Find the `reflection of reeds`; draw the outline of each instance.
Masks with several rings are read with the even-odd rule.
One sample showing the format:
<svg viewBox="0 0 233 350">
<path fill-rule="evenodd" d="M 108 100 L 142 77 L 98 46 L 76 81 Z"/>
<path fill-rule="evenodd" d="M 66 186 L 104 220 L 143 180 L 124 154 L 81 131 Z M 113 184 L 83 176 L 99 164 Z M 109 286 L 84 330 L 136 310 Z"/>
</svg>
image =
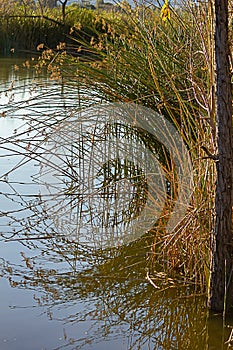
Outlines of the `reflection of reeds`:
<svg viewBox="0 0 233 350">
<path fill-rule="evenodd" d="M 117 336 L 117 332 L 122 329 L 128 340 L 127 350 L 140 348 L 144 344 L 149 347 L 168 350 L 172 348 L 183 349 L 205 349 L 207 334 L 205 303 L 205 296 L 188 296 L 182 284 L 177 288 L 170 288 L 170 284 L 165 281 L 161 285 L 161 278 L 158 279 L 162 290 L 157 292 L 145 281 L 144 274 L 147 263 L 144 258 L 150 248 L 147 242 L 143 240 L 128 246 L 107 251 L 96 251 L 83 248 L 73 242 L 50 239 L 34 242 L 34 250 L 38 244 L 38 248 L 43 250 L 43 256 L 35 255 L 28 258 L 24 253 L 22 257 L 23 265 L 17 267 L 4 261 L 4 267 L 0 272 L 9 279 L 12 288 L 30 289 L 35 291 L 35 300 L 38 306 L 54 320 L 65 322 L 67 330 L 72 325 L 77 325 L 81 322 L 89 321 L 91 329 L 82 339 L 75 339 L 68 349 L 81 348 L 87 342 L 95 344 L 106 339 L 110 340 Z M 64 266 L 66 260 L 69 271 L 63 271 L 59 268 L 60 263 Z M 83 300 L 85 308 L 76 307 L 77 300 Z M 54 262 L 51 270 L 49 262 Z M 67 338 L 67 347 L 70 342 Z M 44 267 L 48 264 L 48 268 Z"/>
<path fill-rule="evenodd" d="M 79 239 L 82 235 L 86 242 L 96 243 L 101 235 L 104 242 L 104 236 L 114 240 L 114 235 L 121 237 L 121 229 L 127 231 L 126 236 L 130 234 L 132 223 L 139 218 L 149 199 L 150 203 L 153 197 L 160 199 L 162 189 L 157 189 L 156 185 L 148 187 L 147 178 L 147 172 L 151 172 L 150 176 L 160 177 L 152 172 L 154 164 L 149 164 L 145 156 L 145 149 L 147 145 L 142 137 L 142 131 L 135 128 L 130 129 L 121 123 L 109 125 L 99 120 L 91 119 L 91 109 L 84 111 L 90 120 L 82 120 L 81 113 L 77 118 L 68 119 L 62 123 L 60 128 L 55 127 L 47 137 L 48 141 L 47 151 L 42 153 L 41 162 L 42 166 L 38 180 L 42 187 L 44 187 L 47 194 L 43 197 L 47 210 L 55 220 L 56 227 L 61 231 L 65 228 L 67 230 L 66 234 Z M 39 148 L 41 152 L 46 147 L 42 144 Z M 157 212 L 161 209 L 158 202 Z M 134 238 L 140 237 L 139 232 Z M 151 226 L 157 220 L 153 219 Z M 155 211 L 155 206 L 150 211 Z M 142 230 L 146 230 L 146 224 Z M 153 163 L 155 159 L 149 160 Z M 132 161 L 136 157 L 136 162 Z M 138 142 L 140 147 L 136 146 Z"/>
</svg>

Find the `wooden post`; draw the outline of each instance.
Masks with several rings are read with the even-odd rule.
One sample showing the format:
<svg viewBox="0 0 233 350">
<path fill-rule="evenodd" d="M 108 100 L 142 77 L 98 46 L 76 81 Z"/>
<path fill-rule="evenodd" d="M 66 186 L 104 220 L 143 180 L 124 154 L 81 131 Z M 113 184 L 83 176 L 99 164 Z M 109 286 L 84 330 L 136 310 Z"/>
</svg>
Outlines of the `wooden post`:
<svg viewBox="0 0 233 350">
<path fill-rule="evenodd" d="M 212 260 L 209 299 L 208 303 L 211 311 L 223 312 L 233 305 L 233 244 L 232 221 L 232 173 L 233 153 L 232 149 L 233 145 L 232 140 L 232 93 L 230 63 L 230 54 L 228 38 L 228 0 L 215 0 L 215 49 L 216 71 L 216 90 L 217 112 L 217 139 L 218 157 L 216 163 L 217 175 L 216 188 L 215 211 L 215 223 L 212 235 Z"/>
</svg>

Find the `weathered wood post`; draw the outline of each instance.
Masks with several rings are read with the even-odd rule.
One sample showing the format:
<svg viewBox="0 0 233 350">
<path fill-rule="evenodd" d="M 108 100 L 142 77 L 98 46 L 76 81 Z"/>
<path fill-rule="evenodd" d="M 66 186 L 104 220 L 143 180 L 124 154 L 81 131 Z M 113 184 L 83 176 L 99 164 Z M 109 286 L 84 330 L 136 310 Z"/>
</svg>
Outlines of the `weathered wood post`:
<svg viewBox="0 0 233 350">
<path fill-rule="evenodd" d="M 230 53 L 228 37 L 228 0 L 215 0 L 215 49 L 216 71 L 216 90 L 217 112 L 217 141 L 218 155 L 216 163 L 217 174 L 215 208 L 215 222 L 212 237 L 212 259 L 211 274 L 209 296 L 209 308 L 214 311 L 223 312 L 233 304 L 233 244 L 232 221 L 232 205 L 233 201 L 232 194 L 232 169 L 233 165 L 232 118 L 232 93 L 230 63 Z"/>
</svg>

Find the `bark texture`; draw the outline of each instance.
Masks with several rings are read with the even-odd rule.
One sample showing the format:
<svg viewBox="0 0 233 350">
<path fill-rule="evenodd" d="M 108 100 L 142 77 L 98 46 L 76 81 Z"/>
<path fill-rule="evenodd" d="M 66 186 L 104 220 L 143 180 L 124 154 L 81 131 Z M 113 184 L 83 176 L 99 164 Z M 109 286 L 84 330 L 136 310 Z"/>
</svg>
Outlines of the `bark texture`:
<svg viewBox="0 0 233 350">
<path fill-rule="evenodd" d="M 230 54 L 228 36 L 228 0 L 215 0 L 215 48 L 216 70 L 216 89 L 217 111 L 217 136 L 218 158 L 216 163 L 217 169 L 216 197 L 215 202 L 215 226 L 212 235 L 212 260 L 209 299 L 209 308 L 214 311 L 222 312 L 233 304 L 233 280 L 232 276 L 233 260 L 232 208 L 232 180 L 233 154 L 232 149 L 233 145 L 232 140 L 232 98 L 231 83 L 230 64 L 229 60 Z"/>
</svg>

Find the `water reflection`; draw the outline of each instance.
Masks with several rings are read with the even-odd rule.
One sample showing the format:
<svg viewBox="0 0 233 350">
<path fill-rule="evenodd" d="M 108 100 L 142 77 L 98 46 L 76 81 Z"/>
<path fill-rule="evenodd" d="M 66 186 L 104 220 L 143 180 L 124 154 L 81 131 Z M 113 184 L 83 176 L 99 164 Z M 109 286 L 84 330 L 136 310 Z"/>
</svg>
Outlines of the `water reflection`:
<svg viewBox="0 0 233 350">
<path fill-rule="evenodd" d="M 46 310 L 52 320 L 59 320 L 65 324 L 77 325 L 91 319 L 91 330 L 84 339 L 74 339 L 72 344 L 67 344 L 67 348 L 73 349 L 77 346 L 84 346 L 86 342 L 94 344 L 101 342 L 105 339 L 111 340 L 118 336 L 128 339 L 127 349 L 141 349 L 145 348 L 158 349 L 205 349 L 207 340 L 206 317 L 206 300 L 202 297 L 187 297 L 187 289 L 181 286 L 173 289 L 167 288 L 165 281 L 162 290 L 156 291 L 145 279 L 145 271 L 148 267 L 149 237 L 131 245 L 108 251 L 87 251 L 71 242 L 52 239 L 40 242 L 40 249 L 44 255 L 32 256 L 23 255 L 24 266 L 16 267 L 5 261 L 4 271 L 3 272 L 10 282 L 12 287 L 35 290 L 35 298 L 39 307 Z M 59 265 L 67 262 L 67 271 L 63 272 Z M 33 249 L 37 248 L 37 242 L 25 241 L 27 245 L 33 244 Z M 80 307 L 80 300 L 85 304 Z M 46 263 L 51 266 L 46 267 Z"/>
<path fill-rule="evenodd" d="M 59 178 L 59 185 L 52 183 L 51 168 L 46 174 L 50 190 L 46 193 L 41 194 L 41 164 L 45 166 L 44 160 L 49 160 L 44 151 L 52 149 L 44 146 L 47 138 L 51 141 L 54 129 L 63 120 L 73 115 L 79 106 L 76 93 L 69 86 L 65 87 L 53 82 L 40 85 L 37 81 L 33 94 L 31 89 L 7 105 L 5 99 L 1 102 L 7 117 L 0 119 L 0 160 L 1 164 L 0 185 L 1 213 L 0 221 L 1 233 L 1 247 L 0 276 L 7 280 L 12 290 L 16 291 L 11 307 L 15 314 L 5 312 L 5 320 L 13 319 L 21 307 L 25 312 L 29 307 L 26 295 L 30 292 L 31 308 L 37 310 L 41 317 L 46 316 L 56 328 L 60 323 L 63 329 L 62 340 L 50 339 L 49 331 L 36 332 L 38 348 L 42 347 L 41 338 L 45 339 L 43 346 L 53 349 L 106 349 L 110 346 L 114 349 L 226 349 L 228 345 L 223 343 L 228 339 L 231 328 L 226 329 L 223 336 L 222 320 L 214 316 L 207 322 L 206 296 L 199 295 L 192 287 L 184 286 L 182 281 L 174 283 L 156 266 L 151 263 L 151 246 L 156 229 L 146 232 L 136 240 L 125 245 L 119 244 L 111 248 L 86 244 L 84 241 L 79 242 L 64 230 L 69 230 L 68 225 L 58 226 L 51 215 L 59 203 L 66 209 L 69 203 L 73 209 L 77 207 L 73 194 L 77 194 L 77 170 L 74 164 L 65 168 L 63 164 L 70 165 L 72 158 L 61 156 L 62 164 L 49 158 Z M 145 200 L 148 190 L 145 174 L 146 169 L 137 167 L 131 162 L 126 163 L 119 158 L 104 162 L 97 175 L 95 184 L 99 196 L 105 200 L 108 210 L 117 199 L 117 206 L 122 205 L 122 215 L 114 221 L 116 211 L 112 211 L 108 216 L 108 224 L 125 223 L 130 216 L 137 218 L 145 205 Z M 129 176 L 134 191 L 130 198 L 114 198 L 115 190 L 112 183 Z M 18 349 L 20 345 L 4 342 L 5 335 L 0 333 L 1 349 Z M 99 218 L 94 210 L 91 216 L 89 211 L 87 216 L 90 223 Z M 38 317 L 34 315 L 30 321 L 38 326 Z M 21 348 L 30 349 L 26 341 L 22 341 Z M 88 149 L 82 148 L 81 159 L 88 153 Z M 100 225 L 96 224 L 90 229 L 101 230 Z M 7 300 L 7 288 L 5 290 L 2 300 Z M 168 185 L 165 192 L 170 195 L 171 189 Z M 93 202 L 93 197 L 88 192 L 87 198 Z M 24 294 L 24 300 L 19 299 L 20 293 Z M 26 317 L 22 314 L 21 322 L 25 322 Z M 77 157 L 77 148 L 72 150 Z M 158 160 L 162 161 L 163 156 L 161 153 Z M 73 92 L 66 99 L 69 90 Z M 126 207 L 124 200 L 131 205 Z M 26 338 L 27 329 L 22 335 Z M 156 150 L 161 151 L 154 142 Z"/>
</svg>

